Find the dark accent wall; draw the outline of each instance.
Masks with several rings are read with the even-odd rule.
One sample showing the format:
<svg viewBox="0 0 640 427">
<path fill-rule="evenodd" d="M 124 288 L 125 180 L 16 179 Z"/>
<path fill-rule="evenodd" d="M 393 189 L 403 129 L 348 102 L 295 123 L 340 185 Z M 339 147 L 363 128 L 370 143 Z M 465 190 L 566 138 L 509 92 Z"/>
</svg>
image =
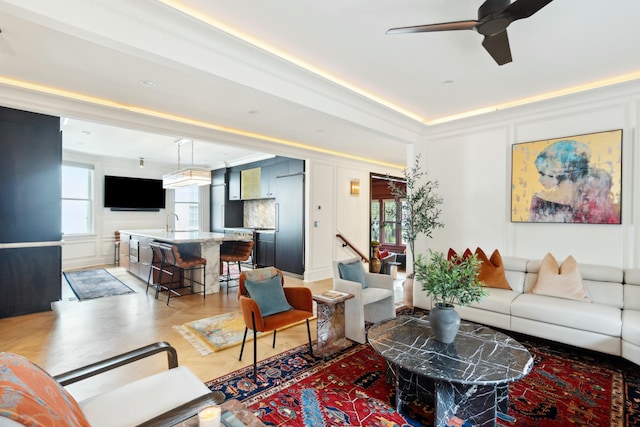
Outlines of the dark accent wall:
<svg viewBox="0 0 640 427">
<path fill-rule="evenodd" d="M 37 247 L 0 248 L 0 269 L 3 273 L 0 285 L 0 318 L 50 309 L 50 303 L 61 298 L 61 246 L 37 246 L 41 242 L 59 242 L 61 238 L 61 175 L 62 153 L 59 118 L 35 113 L 0 107 L 0 144 L 2 148 L 0 160 L 0 244 L 15 244 L 20 247 L 30 243 Z"/>
</svg>

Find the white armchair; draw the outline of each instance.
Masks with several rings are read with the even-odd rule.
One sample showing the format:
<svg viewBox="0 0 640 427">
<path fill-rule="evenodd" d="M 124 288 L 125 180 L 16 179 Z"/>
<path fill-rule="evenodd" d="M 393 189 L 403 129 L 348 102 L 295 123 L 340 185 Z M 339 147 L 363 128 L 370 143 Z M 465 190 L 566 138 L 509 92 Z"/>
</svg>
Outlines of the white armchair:
<svg viewBox="0 0 640 427">
<path fill-rule="evenodd" d="M 390 275 L 371 273 L 365 270 L 364 264 L 357 258 L 333 261 L 333 289 L 338 291 L 351 293 L 355 297 L 345 301 L 345 335 L 348 339 L 361 343 L 366 343 L 365 328 L 365 321 L 373 323 L 396 316 L 394 299 L 393 280 Z M 345 279 L 340 273 L 340 264 L 348 265 L 354 268 L 354 263 L 360 267 L 364 281 L 364 286 L 359 282 Z M 355 273 L 360 274 L 359 270 Z"/>
</svg>

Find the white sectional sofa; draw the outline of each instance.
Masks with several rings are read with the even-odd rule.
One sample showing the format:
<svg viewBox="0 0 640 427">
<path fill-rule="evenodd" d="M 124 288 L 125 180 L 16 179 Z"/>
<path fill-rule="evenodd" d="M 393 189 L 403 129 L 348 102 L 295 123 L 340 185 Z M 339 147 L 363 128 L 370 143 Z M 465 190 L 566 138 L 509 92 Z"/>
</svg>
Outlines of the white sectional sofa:
<svg viewBox="0 0 640 427">
<path fill-rule="evenodd" d="M 505 275 L 512 289 L 488 288 L 488 296 L 480 302 L 456 308 L 462 319 L 483 324 L 623 357 L 640 365 L 640 269 L 626 270 L 615 267 L 586 264 L 580 264 L 579 269 L 589 302 L 530 293 L 536 281 L 541 261 L 502 256 L 502 260 L 505 270 Z M 415 308 L 432 309 L 432 301 L 422 289 L 421 284 L 416 283 L 413 288 L 413 300 Z"/>
</svg>

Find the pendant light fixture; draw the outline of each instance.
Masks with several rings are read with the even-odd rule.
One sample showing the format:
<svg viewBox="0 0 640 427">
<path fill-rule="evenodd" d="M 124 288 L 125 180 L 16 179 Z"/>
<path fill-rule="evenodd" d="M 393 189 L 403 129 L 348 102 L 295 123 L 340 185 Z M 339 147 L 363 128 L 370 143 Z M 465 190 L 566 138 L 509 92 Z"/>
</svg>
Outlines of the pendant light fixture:
<svg viewBox="0 0 640 427">
<path fill-rule="evenodd" d="M 193 166 L 193 150 L 194 140 L 183 138 L 175 142 L 178 147 L 178 170 L 170 173 L 163 176 L 163 188 L 168 189 L 197 185 L 195 186 L 210 185 L 211 183 L 211 174 L 210 170 L 203 168 L 197 168 Z M 190 141 L 192 152 L 191 167 L 180 169 L 180 147 Z"/>
</svg>

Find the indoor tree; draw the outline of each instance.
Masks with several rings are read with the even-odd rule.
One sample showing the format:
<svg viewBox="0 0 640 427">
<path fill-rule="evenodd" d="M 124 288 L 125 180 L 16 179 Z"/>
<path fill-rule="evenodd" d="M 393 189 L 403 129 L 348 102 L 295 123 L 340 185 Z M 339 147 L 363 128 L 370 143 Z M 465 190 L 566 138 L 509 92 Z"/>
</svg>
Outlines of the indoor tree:
<svg viewBox="0 0 640 427">
<path fill-rule="evenodd" d="M 442 197 L 437 193 L 438 185 L 437 180 L 430 179 L 422 169 L 420 163 L 421 155 L 417 155 L 413 167 L 404 169 L 405 185 L 393 180 L 389 179 L 388 184 L 390 190 L 395 199 L 402 201 L 401 224 L 403 237 L 410 249 L 413 270 L 416 260 L 415 241 L 420 234 L 423 234 L 430 239 L 434 229 L 445 227 L 440 220 L 441 211 L 439 207 L 443 201 Z M 407 272 L 407 278 L 413 279 L 414 274 L 412 270 Z"/>
</svg>

